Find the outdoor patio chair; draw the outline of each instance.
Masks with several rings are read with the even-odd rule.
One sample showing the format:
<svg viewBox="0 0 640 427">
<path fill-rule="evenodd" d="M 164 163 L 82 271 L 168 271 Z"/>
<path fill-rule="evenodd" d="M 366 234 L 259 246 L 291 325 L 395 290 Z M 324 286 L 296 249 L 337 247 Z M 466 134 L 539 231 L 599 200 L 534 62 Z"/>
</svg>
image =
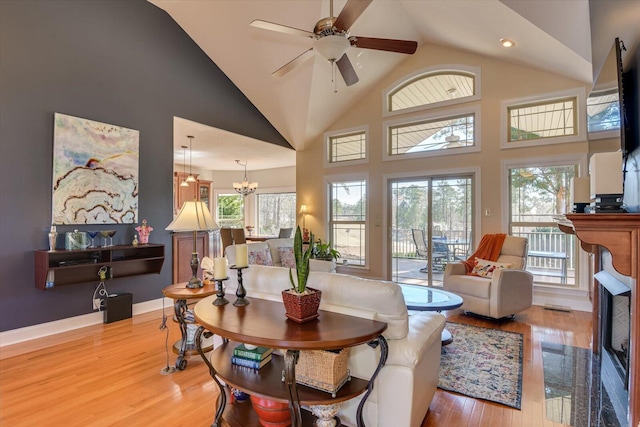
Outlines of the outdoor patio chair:
<svg viewBox="0 0 640 427">
<path fill-rule="evenodd" d="M 416 255 L 419 257 L 424 257 L 427 261 L 425 266 L 419 270 L 424 273 L 428 272 L 429 262 L 429 253 L 423 229 L 412 229 L 412 234 L 414 242 L 416 246 Z M 443 258 L 445 258 L 445 254 L 444 254 L 435 250 L 432 254 L 432 256 L 434 267 L 437 265 L 444 267 Z"/>
</svg>

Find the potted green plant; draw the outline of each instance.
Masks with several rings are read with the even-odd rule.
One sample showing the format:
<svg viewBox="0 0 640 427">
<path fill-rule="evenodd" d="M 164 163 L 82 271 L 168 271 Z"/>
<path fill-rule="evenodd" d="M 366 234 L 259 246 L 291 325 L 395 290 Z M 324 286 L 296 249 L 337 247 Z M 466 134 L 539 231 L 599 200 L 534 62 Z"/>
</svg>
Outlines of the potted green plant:
<svg viewBox="0 0 640 427">
<path fill-rule="evenodd" d="M 302 235 L 299 225 L 296 231 L 293 245 L 296 268 L 296 275 L 295 279 L 291 268 L 289 274 L 292 287 L 282 291 L 283 302 L 285 306 L 286 316 L 290 319 L 300 323 L 312 320 L 319 316 L 318 310 L 321 296 L 321 291 L 307 287 L 307 282 L 309 274 L 309 262 L 313 249 L 313 245 L 309 245 L 304 249 Z M 311 241 L 313 241 L 313 234 L 311 234 Z"/>
<path fill-rule="evenodd" d="M 311 258 L 316 259 L 328 261 L 334 261 L 341 257 L 341 253 L 332 247 L 331 242 L 323 243 L 321 239 L 319 239 L 314 243 Z"/>
</svg>

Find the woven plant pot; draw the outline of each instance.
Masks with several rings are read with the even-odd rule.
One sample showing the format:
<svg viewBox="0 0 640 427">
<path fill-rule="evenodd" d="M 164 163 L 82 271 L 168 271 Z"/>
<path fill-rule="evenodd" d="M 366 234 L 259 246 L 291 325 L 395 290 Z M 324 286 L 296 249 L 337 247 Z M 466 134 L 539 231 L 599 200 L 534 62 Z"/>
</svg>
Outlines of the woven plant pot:
<svg viewBox="0 0 640 427">
<path fill-rule="evenodd" d="M 319 315 L 318 311 L 321 299 L 321 291 L 307 287 L 306 289 L 311 292 L 304 294 L 299 294 L 291 289 L 283 290 L 282 293 L 283 302 L 285 307 L 286 317 L 296 322 L 301 323 L 307 322 L 317 318 Z"/>
</svg>

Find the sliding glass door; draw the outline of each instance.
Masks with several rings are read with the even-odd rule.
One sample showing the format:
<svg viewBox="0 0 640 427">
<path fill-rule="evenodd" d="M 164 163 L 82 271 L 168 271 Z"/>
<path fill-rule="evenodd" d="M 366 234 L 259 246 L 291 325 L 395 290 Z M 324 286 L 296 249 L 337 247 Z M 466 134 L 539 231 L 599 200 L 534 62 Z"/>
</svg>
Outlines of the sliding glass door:
<svg viewBox="0 0 640 427">
<path fill-rule="evenodd" d="M 391 267 L 391 280 L 396 282 L 432 286 L 441 286 L 445 263 L 466 258 L 471 244 L 473 225 L 473 177 L 469 175 L 453 176 L 424 177 L 407 179 L 398 179 L 389 181 L 390 207 L 390 241 L 389 260 Z"/>
</svg>

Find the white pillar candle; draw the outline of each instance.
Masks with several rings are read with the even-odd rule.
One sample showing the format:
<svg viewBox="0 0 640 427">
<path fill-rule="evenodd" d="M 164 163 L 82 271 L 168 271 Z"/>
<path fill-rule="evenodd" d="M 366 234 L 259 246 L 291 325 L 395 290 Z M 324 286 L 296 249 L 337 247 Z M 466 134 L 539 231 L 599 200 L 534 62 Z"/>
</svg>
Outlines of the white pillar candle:
<svg viewBox="0 0 640 427">
<path fill-rule="evenodd" d="M 227 278 L 226 263 L 226 259 L 224 258 L 214 258 L 214 280 L 222 280 Z"/>
<path fill-rule="evenodd" d="M 236 257 L 236 267 L 247 267 L 248 265 L 248 249 L 246 244 L 237 244 L 235 249 L 237 250 L 235 251 Z"/>
</svg>

